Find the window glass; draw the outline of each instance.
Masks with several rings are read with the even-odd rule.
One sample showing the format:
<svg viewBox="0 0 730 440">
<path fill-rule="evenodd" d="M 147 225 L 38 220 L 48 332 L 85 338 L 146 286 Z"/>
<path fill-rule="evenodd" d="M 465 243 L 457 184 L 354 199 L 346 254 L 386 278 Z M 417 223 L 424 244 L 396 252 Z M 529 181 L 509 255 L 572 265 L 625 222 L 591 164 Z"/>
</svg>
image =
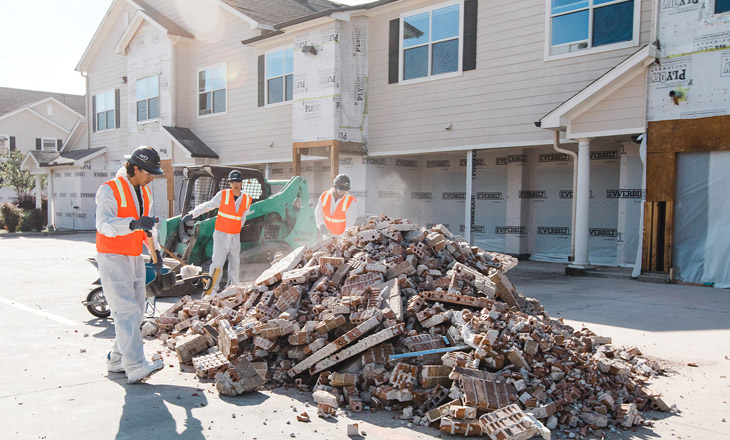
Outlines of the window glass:
<svg viewBox="0 0 730 440">
<path fill-rule="evenodd" d="M 286 95 L 285 99 L 288 101 L 293 99 L 293 75 L 288 75 L 285 77 L 286 81 Z"/>
<path fill-rule="evenodd" d="M 152 98 L 147 102 L 149 102 L 148 106 L 150 119 L 157 118 L 159 117 L 159 99 L 157 96 L 156 98 Z"/>
<path fill-rule="evenodd" d="M 137 120 L 140 121 L 146 120 L 148 119 L 147 110 L 147 100 L 137 101 Z"/>
<path fill-rule="evenodd" d="M 283 77 L 279 77 L 272 79 L 268 80 L 268 102 L 271 104 L 281 102 L 283 101 Z"/>
<path fill-rule="evenodd" d="M 436 43 L 433 46 L 432 61 L 432 73 L 434 75 L 458 70 L 458 45 L 459 39 L 453 39 L 442 42 Z"/>
<path fill-rule="evenodd" d="M 428 76 L 428 45 L 415 48 L 404 51 L 404 73 L 403 77 L 405 80 Z"/>
<path fill-rule="evenodd" d="M 55 151 L 56 149 L 56 140 L 54 139 L 42 139 L 42 149 L 45 151 Z"/>
<path fill-rule="evenodd" d="M 718 14 L 730 11 L 730 0 L 716 0 L 715 9 L 715 13 Z"/>
<path fill-rule="evenodd" d="M 266 71 L 267 103 L 272 104 L 292 100 L 293 96 L 293 49 L 287 49 L 281 51 L 273 52 L 266 55 Z"/>
<path fill-rule="evenodd" d="M 106 124 L 106 112 L 101 112 L 103 113 L 98 113 L 97 118 L 97 130 L 99 131 L 107 129 Z"/>
<path fill-rule="evenodd" d="M 148 97 L 147 90 L 147 83 L 146 79 L 141 79 L 143 80 L 138 80 L 136 83 L 136 97 L 137 101 L 145 99 Z"/>
<path fill-rule="evenodd" d="M 459 4 L 450 6 L 432 11 L 432 41 L 436 41 L 451 38 L 458 37 L 459 33 Z"/>
<path fill-rule="evenodd" d="M 198 103 L 198 107 L 199 115 L 207 115 L 226 111 L 226 64 L 202 70 L 198 73 L 198 88 L 199 92 Z M 159 102 L 151 103 L 150 112 L 154 109 L 159 115 Z"/>
<path fill-rule="evenodd" d="M 574 11 L 580 9 L 588 8 L 589 4 L 589 0 L 552 0 L 551 7 L 551 14 L 559 14 L 567 12 Z"/>
<path fill-rule="evenodd" d="M 404 19 L 403 38 L 403 47 L 406 48 L 429 42 L 429 22 L 430 12 L 425 12 Z"/>
<path fill-rule="evenodd" d="M 625 2 L 601 7 L 594 10 L 593 27 L 593 46 L 598 46 L 625 41 L 630 41 L 633 37 L 633 24 L 634 2 L 632 0 Z"/>
<path fill-rule="evenodd" d="M 588 38 L 589 16 L 589 11 L 585 10 L 578 12 L 559 16 L 552 18 L 552 44 L 556 45 L 585 40 Z"/>
<path fill-rule="evenodd" d="M 284 74 L 284 52 L 276 52 L 267 55 L 267 77 L 271 78 L 272 77 L 280 76 Z"/>
<path fill-rule="evenodd" d="M 226 94 L 225 90 L 218 90 L 213 93 L 213 112 L 216 113 L 221 112 L 225 112 L 226 108 Z"/>
</svg>

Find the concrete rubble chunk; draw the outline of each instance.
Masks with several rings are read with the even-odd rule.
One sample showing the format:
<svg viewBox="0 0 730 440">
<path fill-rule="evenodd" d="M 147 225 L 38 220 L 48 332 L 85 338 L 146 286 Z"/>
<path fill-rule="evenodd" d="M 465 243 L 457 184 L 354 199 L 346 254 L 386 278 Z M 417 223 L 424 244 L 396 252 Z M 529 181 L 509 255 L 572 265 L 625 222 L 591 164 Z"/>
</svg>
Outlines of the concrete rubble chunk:
<svg viewBox="0 0 730 440">
<path fill-rule="evenodd" d="M 176 343 L 175 350 L 181 364 L 191 364 L 192 358 L 208 349 L 208 346 L 206 340 L 202 335 L 194 334 L 185 337 Z"/>
<path fill-rule="evenodd" d="M 234 396 L 249 392 L 254 390 L 265 383 L 265 380 L 253 366 L 249 360 L 244 357 L 239 357 L 234 364 L 216 374 L 215 379 L 216 388 L 219 393 L 228 396 Z"/>
<path fill-rule="evenodd" d="M 550 431 L 536 419 L 528 414 L 524 413 L 517 405 L 513 404 L 486 414 L 480 417 L 479 422 L 484 433 L 489 436 L 492 440 L 527 440 L 536 435 L 540 435 L 546 440 L 550 440 L 551 436 Z"/>
</svg>

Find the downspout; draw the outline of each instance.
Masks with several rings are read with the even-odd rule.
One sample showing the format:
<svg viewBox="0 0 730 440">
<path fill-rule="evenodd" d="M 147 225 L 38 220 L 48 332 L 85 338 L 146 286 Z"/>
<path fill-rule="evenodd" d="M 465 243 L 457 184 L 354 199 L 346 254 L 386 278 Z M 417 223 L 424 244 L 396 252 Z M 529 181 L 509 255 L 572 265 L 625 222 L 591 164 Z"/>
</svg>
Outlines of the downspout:
<svg viewBox="0 0 730 440">
<path fill-rule="evenodd" d="M 87 149 L 91 149 L 90 138 L 90 131 L 88 125 L 89 119 L 95 117 L 95 115 L 90 115 L 91 106 L 90 103 L 89 82 L 88 73 L 82 71 L 81 74 L 85 79 L 86 93 L 86 97 L 85 102 L 86 108 L 87 130 L 86 129 L 87 141 Z M 92 122 L 92 128 L 93 126 L 93 120 Z"/>
<path fill-rule="evenodd" d="M 569 155 L 572 159 L 573 163 L 573 181 L 572 188 L 573 192 L 572 203 L 571 226 L 571 238 L 570 261 L 574 261 L 575 257 L 575 236 L 576 214 L 576 202 L 578 165 L 577 154 L 572 151 L 560 148 L 559 145 L 559 139 L 560 133 L 558 130 L 554 130 L 553 147 L 555 151 Z"/>
</svg>

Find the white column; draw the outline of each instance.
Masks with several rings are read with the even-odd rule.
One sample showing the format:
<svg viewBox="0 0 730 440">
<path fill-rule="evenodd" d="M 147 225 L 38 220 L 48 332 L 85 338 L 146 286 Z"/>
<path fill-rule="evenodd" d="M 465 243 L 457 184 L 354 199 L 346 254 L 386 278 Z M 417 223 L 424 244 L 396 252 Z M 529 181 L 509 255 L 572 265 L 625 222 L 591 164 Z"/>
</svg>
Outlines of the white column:
<svg viewBox="0 0 730 440">
<path fill-rule="evenodd" d="M 36 205 L 36 209 L 42 209 L 42 176 L 40 175 L 35 175 L 35 183 Z"/>
<path fill-rule="evenodd" d="M 47 172 L 48 180 L 48 225 L 49 231 L 52 226 L 55 231 L 56 226 L 55 223 L 55 203 L 53 183 L 53 170 L 49 169 Z"/>
<path fill-rule="evenodd" d="M 590 265 L 588 257 L 589 223 L 590 180 L 590 139 L 578 139 L 579 143 L 578 150 L 578 169 L 576 195 L 576 208 L 575 235 L 575 259 L 569 267 L 578 268 L 588 268 Z"/>
<path fill-rule="evenodd" d="M 472 242 L 472 236 L 471 232 L 473 203 L 472 199 L 473 189 L 473 182 L 475 177 L 474 172 L 473 150 L 468 150 L 466 156 L 466 173 L 465 214 L 464 221 L 465 228 L 464 237 L 471 246 Z"/>
</svg>

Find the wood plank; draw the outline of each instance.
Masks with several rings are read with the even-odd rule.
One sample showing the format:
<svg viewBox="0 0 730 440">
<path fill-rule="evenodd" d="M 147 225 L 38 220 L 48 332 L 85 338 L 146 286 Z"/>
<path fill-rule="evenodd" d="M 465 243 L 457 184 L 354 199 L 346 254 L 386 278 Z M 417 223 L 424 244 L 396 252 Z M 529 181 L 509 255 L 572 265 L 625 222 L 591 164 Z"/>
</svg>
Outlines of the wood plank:
<svg viewBox="0 0 730 440">
<path fill-rule="evenodd" d="M 673 236 L 674 228 L 674 202 L 668 200 L 666 203 L 665 231 L 664 250 L 664 266 L 663 270 L 665 273 L 669 273 L 672 263 Z"/>
</svg>

